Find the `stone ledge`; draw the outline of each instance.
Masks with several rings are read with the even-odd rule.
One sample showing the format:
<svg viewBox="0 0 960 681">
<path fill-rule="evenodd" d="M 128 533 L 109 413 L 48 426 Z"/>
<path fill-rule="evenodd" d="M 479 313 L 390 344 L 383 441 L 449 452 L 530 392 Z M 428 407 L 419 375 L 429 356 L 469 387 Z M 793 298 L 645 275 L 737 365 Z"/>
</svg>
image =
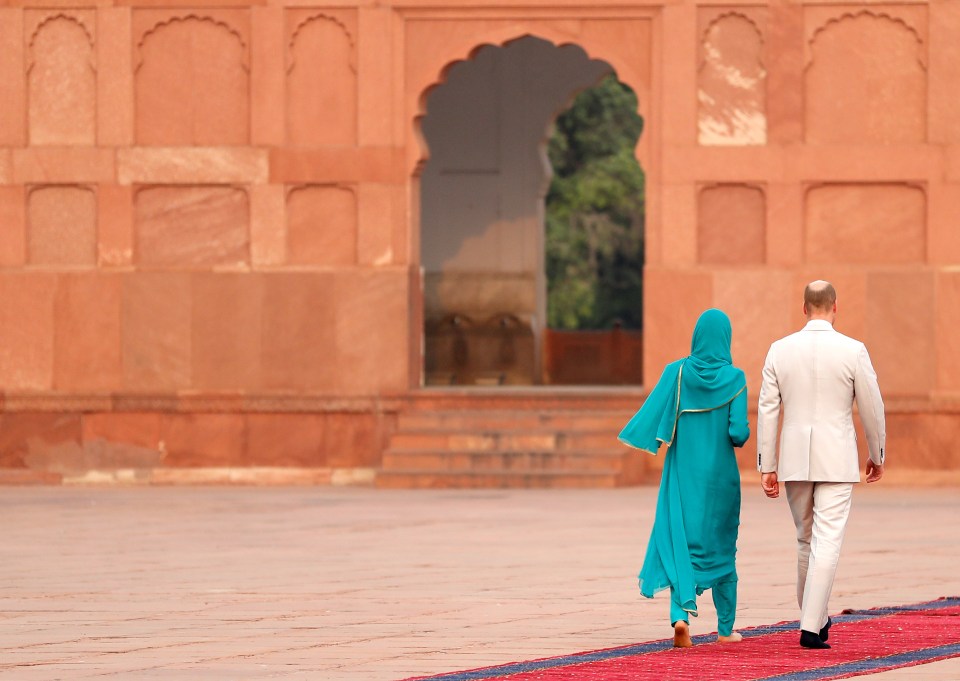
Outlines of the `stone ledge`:
<svg viewBox="0 0 960 681">
<path fill-rule="evenodd" d="M 0 393 L 0 413 L 27 412 L 106 413 L 146 412 L 177 413 L 369 413 L 396 412 L 400 406 L 400 399 L 391 397 L 342 397 L 326 395 L 252 394 L 176 394 L 81 394 L 59 393 Z"/>
<path fill-rule="evenodd" d="M 265 150 L 247 147 L 137 147 L 117 150 L 117 174 L 119 183 L 123 185 L 136 184 L 225 184 L 238 183 L 265 184 L 268 176 L 268 156 Z"/>
</svg>

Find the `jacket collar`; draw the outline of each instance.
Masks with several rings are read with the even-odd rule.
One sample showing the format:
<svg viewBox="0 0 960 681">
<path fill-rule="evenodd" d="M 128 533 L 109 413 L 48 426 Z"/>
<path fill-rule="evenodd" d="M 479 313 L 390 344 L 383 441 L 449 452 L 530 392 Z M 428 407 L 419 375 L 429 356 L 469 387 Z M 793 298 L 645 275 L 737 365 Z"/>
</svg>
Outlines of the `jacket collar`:
<svg viewBox="0 0 960 681">
<path fill-rule="evenodd" d="M 829 322 L 825 320 L 809 320 L 803 330 L 806 331 L 833 331 L 834 329 L 833 325 Z"/>
</svg>

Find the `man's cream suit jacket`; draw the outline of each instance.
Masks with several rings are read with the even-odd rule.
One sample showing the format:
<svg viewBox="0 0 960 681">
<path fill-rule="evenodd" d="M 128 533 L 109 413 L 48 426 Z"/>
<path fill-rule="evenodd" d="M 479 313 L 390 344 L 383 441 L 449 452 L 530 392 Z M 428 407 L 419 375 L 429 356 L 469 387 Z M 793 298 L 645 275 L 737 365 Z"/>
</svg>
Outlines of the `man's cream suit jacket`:
<svg viewBox="0 0 960 681">
<path fill-rule="evenodd" d="M 763 370 L 758 412 L 758 470 L 763 473 L 777 472 L 779 481 L 860 482 L 860 471 L 852 408 L 855 399 L 867 439 L 868 453 L 874 464 L 884 464 L 885 424 L 884 409 L 876 374 L 864 344 L 837 332 L 827 320 L 810 320 L 802 330 L 773 343 L 768 353 Z M 779 453 L 776 447 L 781 404 L 783 408 L 783 423 Z"/>
</svg>

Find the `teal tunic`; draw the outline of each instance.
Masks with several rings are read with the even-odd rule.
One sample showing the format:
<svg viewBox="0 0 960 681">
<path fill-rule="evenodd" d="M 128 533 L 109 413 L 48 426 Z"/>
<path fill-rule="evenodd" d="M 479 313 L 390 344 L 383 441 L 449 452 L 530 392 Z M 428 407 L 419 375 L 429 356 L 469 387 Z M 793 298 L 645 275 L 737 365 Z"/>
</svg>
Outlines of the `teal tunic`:
<svg viewBox="0 0 960 681">
<path fill-rule="evenodd" d="M 639 576 L 641 593 L 649 598 L 664 588 L 673 587 L 682 608 L 694 615 L 697 610 L 695 596 L 717 584 L 737 579 L 735 560 L 741 498 L 740 476 L 733 448 L 742 446 L 749 437 L 746 389 L 727 405 L 710 411 L 685 413 L 680 416 L 674 441 L 666 453 L 654 523 L 643 566 Z"/>
<path fill-rule="evenodd" d="M 640 592 L 649 598 L 662 589 L 671 588 L 673 600 L 686 612 L 697 615 L 696 597 L 705 590 L 737 579 L 735 560 L 740 508 L 740 476 L 733 448 L 742 446 L 749 437 L 746 384 L 743 372 L 732 365 L 730 355 L 731 328 L 728 317 L 720 310 L 708 310 L 700 316 L 693 336 L 691 356 L 668 365 L 642 407 L 620 433 L 619 440 L 655 454 L 661 443 L 667 446 L 654 524 L 639 578 Z"/>
</svg>

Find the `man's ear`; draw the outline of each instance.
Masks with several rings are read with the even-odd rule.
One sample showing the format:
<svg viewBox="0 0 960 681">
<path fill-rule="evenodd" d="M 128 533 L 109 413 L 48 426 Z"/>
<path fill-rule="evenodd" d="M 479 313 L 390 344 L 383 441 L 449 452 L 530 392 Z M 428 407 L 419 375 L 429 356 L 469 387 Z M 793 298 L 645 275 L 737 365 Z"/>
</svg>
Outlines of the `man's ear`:
<svg viewBox="0 0 960 681">
<path fill-rule="evenodd" d="M 804 302 L 802 306 L 802 311 L 804 315 L 805 316 L 809 316 L 808 310 L 806 302 Z"/>
</svg>

